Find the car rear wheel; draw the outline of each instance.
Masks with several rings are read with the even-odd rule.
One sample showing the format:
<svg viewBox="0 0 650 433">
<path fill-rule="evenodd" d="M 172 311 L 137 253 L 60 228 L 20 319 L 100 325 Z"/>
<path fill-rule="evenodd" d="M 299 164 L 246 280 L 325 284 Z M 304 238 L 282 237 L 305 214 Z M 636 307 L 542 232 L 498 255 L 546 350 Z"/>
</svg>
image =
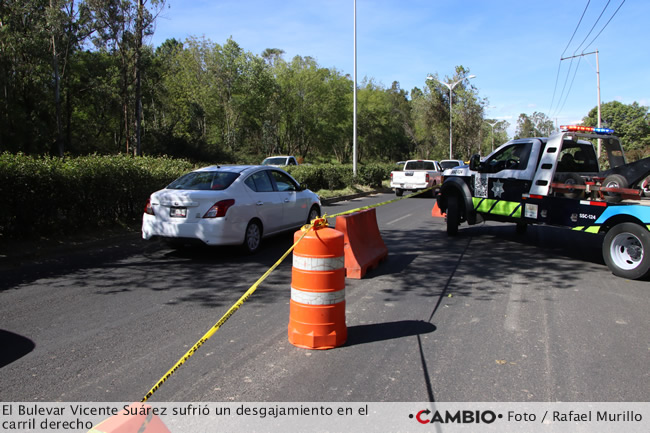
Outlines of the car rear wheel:
<svg viewBox="0 0 650 433">
<path fill-rule="evenodd" d="M 650 274 L 650 232 L 640 225 L 633 223 L 622 223 L 615 226 L 607 232 L 603 244 L 602 250 L 604 261 L 613 273 L 618 276 L 631 279 L 640 279 Z"/>
<path fill-rule="evenodd" d="M 261 225 L 258 221 L 254 220 L 248 223 L 248 225 L 246 229 L 244 242 L 242 246 L 245 252 L 252 254 L 258 250 L 261 243 L 262 233 L 262 229 Z"/>
<path fill-rule="evenodd" d="M 457 235 L 458 231 L 459 223 L 459 209 L 458 198 L 454 193 L 447 198 L 446 227 L 448 236 L 453 236 Z"/>
<path fill-rule="evenodd" d="M 403 194 L 403 190 L 399 188 L 396 188 L 395 191 L 396 196 L 401 197 Z"/>
</svg>

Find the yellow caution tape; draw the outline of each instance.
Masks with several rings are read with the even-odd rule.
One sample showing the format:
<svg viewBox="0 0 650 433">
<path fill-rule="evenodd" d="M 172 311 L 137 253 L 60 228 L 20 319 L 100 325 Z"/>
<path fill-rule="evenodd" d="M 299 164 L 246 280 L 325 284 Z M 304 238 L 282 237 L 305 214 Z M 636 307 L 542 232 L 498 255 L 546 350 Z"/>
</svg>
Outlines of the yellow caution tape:
<svg viewBox="0 0 650 433">
<path fill-rule="evenodd" d="M 347 211 L 332 215 L 326 216 L 331 218 L 370 209 L 396 202 L 401 200 L 421 194 L 431 190 L 432 187 L 426 189 L 418 191 L 408 195 L 391 200 L 359 208 Z"/>
<path fill-rule="evenodd" d="M 301 236 L 284 254 L 279 260 L 242 295 L 239 299 L 221 318 L 209 331 L 205 333 L 197 343 L 185 353 L 181 359 L 161 378 L 141 400 L 143 402 L 147 401 L 160 386 L 207 341 L 243 304 L 257 289 L 262 282 L 272 273 L 292 251 L 308 232 L 306 229 Z M 313 227 L 313 222 L 308 226 Z"/>
<path fill-rule="evenodd" d="M 306 235 L 310 229 L 318 229 L 328 226 L 327 217 L 331 218 L 382 206 L 429 191 L 432 188 L 428 188 L 396 199 L 347 211 L 328 216 L 324 214 L 322 217 L 314 219 L 311 223 L 306 225 L 301 228 L 302 234 L 298 240 L 285 252 L 281 258 L 262 275 L 238 300 L 221 318 L 214 326 L 199 339 L 153 387 L 149 391 L 140 402 L 146 402 L 162 385 L 173 374 L 206 342 L 213 336 L 216 332 L 249 298 L 257 289 L 262 282 L 280 265 Z"/>
</svg>

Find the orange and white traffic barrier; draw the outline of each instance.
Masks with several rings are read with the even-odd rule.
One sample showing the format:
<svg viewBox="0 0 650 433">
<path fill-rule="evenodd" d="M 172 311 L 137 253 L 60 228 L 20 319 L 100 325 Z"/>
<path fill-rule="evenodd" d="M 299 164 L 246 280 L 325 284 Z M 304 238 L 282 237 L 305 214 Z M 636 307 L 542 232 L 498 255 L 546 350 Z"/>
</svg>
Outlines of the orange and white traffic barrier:
<svg viewBox="0 0 650 433">
<path fill-rule="evenodd" d="M 350 214 L 337 216 L 335 223 L 336 230 L 344 234 L 344 245 L 346 277 L 353 279 L 360 279 L 365 275 L 367 271 L 378 266 L 380 262 L 386 259 L 388 255 L 388 250 L 381 236 L 376 219 L 376 212 L 375 207 Z"/>
<path fill-rule="evenodd" d="M 347 338 L 347 329 L 345 321 L 345 278 L 344 235 L 338 231 L 327 227 L 313 227 L 296 246 L 293 253 L 293 263 L 291 289 L 290 314 L 288 329 L 288 338 L 290 343 L 298 347 L 310 349 L 329 349 L 343 345 Z M 293 236 L 296 243 L 303 233 L 299 231 Z"/>
<path fill-rule="evenodd" d="M 170 431 L 164 424 L 157 414 L 157 410 L 153 409 L 151 406 L 140 403 L 133 403 L 117 414 L 103 421 L 91 429 L 88 433 L 170 433 Z"/>
<path fill-rule="evenodd" d="M 432 217 L 444 217 L 447 215 L 443 213 L 442 213 L 438 205 L 437 200 L 432 209 Z"/>
</svg>

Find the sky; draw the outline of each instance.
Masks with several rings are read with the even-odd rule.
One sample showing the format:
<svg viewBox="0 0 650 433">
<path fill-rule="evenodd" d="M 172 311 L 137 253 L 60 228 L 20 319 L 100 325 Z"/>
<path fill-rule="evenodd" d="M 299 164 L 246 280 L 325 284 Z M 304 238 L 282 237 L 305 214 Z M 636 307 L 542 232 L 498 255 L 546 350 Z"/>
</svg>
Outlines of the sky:
<svg viewBox="0 0 650 433">
<path fill-rule="evenodd" d="M 370 78 L 388 88 L 396 81 L 409 93 L 414 87 L 425 88 L 428 74 L 449 82 L 457 66 L 461 65 L 477 76 L 469 82 L 477 88 L 479 97 L 487 99 L 486 118 L 509 121 L 508 133 L 513 136 L 519 114 L 544 113 L 559 125 L 578 123 L 598 103 L 596 54 L 589 54 L 598 50 L 601 103 L 616 101 L 650 106 L 650 1 L 644 0 L 356 0 L 357 82 Z M 166 6 L 156 23 L 155 32 L 148 44 L 157 47 L 170 37 L 182 41 L 189 37 L 204 37 L 215 43 L 224 44 L 230 36 L 243 50 L 260 55 L 267 47 L 285 50 L 284 59 L 289 60 L 297 55 L 314 57 L 321 67 L 333 68 L 352 77 L 354 69 L 354 0 L 166 0 Z M 574 60 L 560 58 L 586 54 Z"/>
</svg>

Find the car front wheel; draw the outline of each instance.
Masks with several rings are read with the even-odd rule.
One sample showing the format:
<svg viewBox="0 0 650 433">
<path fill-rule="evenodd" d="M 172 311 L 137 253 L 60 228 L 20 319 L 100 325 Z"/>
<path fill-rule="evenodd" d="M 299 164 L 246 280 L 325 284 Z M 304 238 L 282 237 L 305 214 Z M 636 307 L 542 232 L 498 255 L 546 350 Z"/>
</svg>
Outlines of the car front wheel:
<svg viewBox="0 0 650 433">
<path fill-rule="evenodd" d="M 460 216 L 458 198 L 456 195 L 453 194 L 448 197 L 447 201 L 446 222 L 446 227 L 448 236 L 456 236 L 458 232 L 458 228 L 460 223 Z"/>
<path fill-rule="evenodd" d="M 262 233 L 262 229 L 260 224 L 258 221 L 252 220 L 248 225 L 246 229 L 244 242 L 242 246 L 245 252 L 252 254 L 258 250 L 261 243 Z"/>
</svg>

